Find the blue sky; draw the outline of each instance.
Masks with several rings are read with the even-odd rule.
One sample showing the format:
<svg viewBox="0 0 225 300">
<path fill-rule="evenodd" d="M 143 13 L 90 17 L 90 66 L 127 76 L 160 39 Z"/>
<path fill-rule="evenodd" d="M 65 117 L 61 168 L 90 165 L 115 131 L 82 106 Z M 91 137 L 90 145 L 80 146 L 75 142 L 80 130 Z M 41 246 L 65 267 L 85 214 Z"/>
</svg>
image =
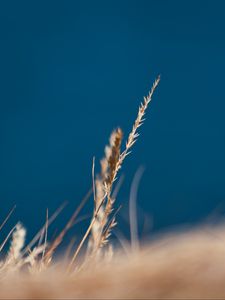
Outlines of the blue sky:
<svg viewBox="0 0 225 300">
<path fill-rule="evenodd" d="M 224 81 L 225 59 L 225 1 L 177 1 L 171 0 L 143 1 L 6 1 L 0 3 L 0 104 L 0 183 L 1 219 L 14 204 L 18 205 L 12 221 L 19 218 L 34 233 L 44 221 L 47 206 L 51 214 L 64 200 L 70 201 L 57 226 L 61 226 L 91 185 L 92 158 L 100 159 L 112 128 L 122 126 L 125 136 L 129 133 L 140 102 L 159 73 L 162 77 L 160 86 L 155 94 L 138 142 L 122 170 L 125 180 L 118 196 L 118 202 L 124 205 L 122 216 L 126 211 L 132 179 L 140 164 L 145 166 L 145 171 L 139 187 L 138 201 L 141 223 L 144 213 L 153 218 L 153 228 L 158 229 L 177 224 L 199 222 L 214 214 L 223 216 L 225 205 L 225 102 Z M 122 227 L 127 225 L 121 220 Z"/>
</svg>

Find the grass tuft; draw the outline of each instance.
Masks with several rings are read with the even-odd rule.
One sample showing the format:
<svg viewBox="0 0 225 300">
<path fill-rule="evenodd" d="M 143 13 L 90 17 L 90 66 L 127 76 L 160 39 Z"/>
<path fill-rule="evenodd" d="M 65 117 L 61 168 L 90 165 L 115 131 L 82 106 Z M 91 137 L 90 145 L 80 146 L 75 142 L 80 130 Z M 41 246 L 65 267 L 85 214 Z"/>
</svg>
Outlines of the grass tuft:
<svg viewBox="0 0 225 300">
<path fill-rule="evenodd" d="M 54 254 L 58 247 L 62 242 L 64 237 L 74 224 L 81 210 L 89 197 L 93 194 L 94 202 L 93 214 L 91 218 L 90 223 L 84 235 L 66 265 L 60 270 L 64 270 L 64 276 L 77 276 L 80 270 L 88 270 L 92 268 L 94 264 L 108 262 L 112 259 L 114 252 L 110 238 L 113 228 L 117 225 L 116 216 L 120 209 L 115 207 L 115 190 L 114 185 L 124 161 L 130 152 L 138 137 L 138 129 L 143 124 L 146 111 L 154 92 L 160 81 L 160 76 L 155 81 L 148 95 L 144 99 L 139 108 L 138 113 L 130 133 L 125 144 L 124 150 L 121 150 L 123 137 L 123 132 L 119 127 L 110 134 L 109 143 L 105 148 L 104 156 L 100 162 L 101 170 L 99 174 L 95 175 L 95 159 L 93 159 L 92 175 L 93 179 L 93 189 L 90 191 L 77 208 L 63 229 L 53 241 L 48 242 L 48 228 L 63 208 L 63 206 L 58 209 L 53 215 L 49 217 L 47 209 L 46 216 L 46 222 L 30 243 L 25 246 L 25 241 L 26 231 L 22 224 L 18 223 L 9 233 L 3 242 L 0 247 L 1 253 L 8 239 L 11 238 L 11 243 L 7 254 L 2 259 L 0 263 L 0 282 L 5 278 L 19 273 L 21 277 L 24 272 L 30 276 L 36 276 L 33 274 L 39 274 L 55 268 L 60 262 L 54 259 Z M 87 245 L 86 254 L 80 261 L 77 258 L 85 244 Z M 13 208 L 0 227 L 0 231 L 14 210 Z"/>
</svg>

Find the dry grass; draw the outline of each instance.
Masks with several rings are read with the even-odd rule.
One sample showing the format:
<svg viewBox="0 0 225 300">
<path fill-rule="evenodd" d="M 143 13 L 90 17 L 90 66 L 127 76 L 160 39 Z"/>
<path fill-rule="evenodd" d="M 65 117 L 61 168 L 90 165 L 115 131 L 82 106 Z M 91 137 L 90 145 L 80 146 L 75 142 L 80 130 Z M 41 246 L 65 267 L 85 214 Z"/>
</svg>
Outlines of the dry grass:
<svg viewBox="0 0 225 300">
<path fill-rule="evenodd" d="M 225 293 L 224 281 L 225 275 L 225 226 L 214 228 L 215 229 L 204 227 L 195 231 L 179 233 L 173 235 L 162 237 L 151 243 L 138 252 L 127 255 L 117 252 L 111 262 L 104 261 L 96 263 L 92 262 L 85 268 L 70 275 L 66 274 L 66 270 L 63 265 L 54 264 L 42 272 L 28 273 L 21 274 L 14 271 L 1 279 L 0 286 L 0 298 L 5 299 L 87 299 L 179 299 L 225 299 Z"/>
<path fill-rule="evenodd" d="M 109 238 L 113 229 L 116 225 L 116 216 L 120 208 L 115 208 L 114 185 L 124 161 L 138 137 L 138 129 L 143 123 L 145 113 L 154 92 L 160 80 L 159 76 L 155 81 L 148 95 L 140 105 L 136 119 L 123 149 L 121 151 L 123 135 L 122 130 L 118 128 L 112 132 L 108 144 L 105 148 L 105 154 L 100 162 L 101 168 L 100 174 L 95 175 L 95 160 L 93 159 L 92 175 L 93 179 L 93 188 L 83 200 L 60 233 L 52 242 L 48 244 L 48 227 L 54 220 L 62 209 L 61 206 L 51 217 L 46 211 L 46 223 L 29 244 L 25 245 L 26 229 L 19 223 L 11 230 L 0 246 L 0 251 L 4 250 L 7 240 L 11 239 L 10 247 L 6 255 L 3 255 L 0 264 L 0 298 L 35 299 L 84 298 L 167 298 L 225 297 L 225 290 L 223 280 L 225 273 L 225 243 L 223 227 L 211 229 L 205 227 L 195 231 L 172 235 L 163 237 L 142 248 L 134 247 L 135 251 L 131 251 L 132 246 L 126 251 L 127 256 L 118 249 L 114 250 Z M 56 260 L 54 254 L 67 232 L 74 224 L 81 210 L 92 193 L 94 202 L 93 216 L 85 233 L 71 257 L 67 259 Z M 12 213 L 14 207 L 0 227 L 0 231 Z M 86 246 L 86 255 L 81 255 L 81 250 Z"/>
</svg>

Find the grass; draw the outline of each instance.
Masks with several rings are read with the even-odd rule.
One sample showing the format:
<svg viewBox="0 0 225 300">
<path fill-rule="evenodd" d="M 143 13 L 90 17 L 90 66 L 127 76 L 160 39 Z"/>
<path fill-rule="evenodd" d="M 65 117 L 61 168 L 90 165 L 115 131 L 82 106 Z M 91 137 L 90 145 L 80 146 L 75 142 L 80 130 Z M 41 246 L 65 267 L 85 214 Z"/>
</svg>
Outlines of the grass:
<svg viewBox="0 0 225 300">
<path fill-rule="evenodd" d="M 126 142 L 124 150 L 121 150 L 123 135 L 122 129 L 118 128 L 112 132 L 109 140 L 109 144 L 105 148 L 105 155 L 100 162 L 101 168 L 101 173 L 95 176 L 95 162 L 93 159 L 93 166 L 92 170 L 93 184 L 94 211 L 88 227 L 83 237 L 68 263 L 67 272 L 72 273 L 83 267 L 83 265 L 87 266 L 87 261 L 91 262 L 97 259 L 103 260 L 108 257 L 110 252 L 113 253 L 112 246 L 109 241 L 112 230 L 116 225 L 116 216 L 119 210 L 114 208 L 115 199 L 113 196 L 114 184 L 124 161 L 138 137 L 138 129 L 143 123 L 146 110 L 152 98 L 154 92 L 160 81 L 160 76 L 155 81 L 148 95 L 144 99 L 139 108 L 138 113 L 131 131 Z M 8 241 L 11 237 L 11 243 L 7 255 L 2 259 L 0 267 L 0 274 L 5 274 L 26 269 L 32 273 L 41 271 L 51 267 L 54 263 L 54 254 L 59 245 L 61 244 L 66 233 L 73 225 L 81 209 L 84 205 L 87 199 L 84 199 L 79 206 L 61 232 L 51 243 L 48 243 L 48 227 L 54 220 L 61 210 L 61 208 L 52 216 L 49 218 L 47 210 L 46 217 L 46 223 L 29 244 L 24 246 L 26 231 L 24 227 L 19 223 L 10 231 L 0 247 L 1 252 Z M 87 253 L 84 261 L 79 265 L 77 261 L 78 256 L 87 239 Z M 14 210 L 13 208 L 0 227 L 0 231 Z"/>
<path fill-rule="evenodd" d="M 0 246 L 2 257 L 0 263 L 0 299 L 32 299 L 104 298 L 149 298 L 209 298 L 225 296 L 225 292 L 223 278 L 225 278 L 225 244 L 223 236 L 224 232 L 223 227 L 215 228 L 204 226 L 196 230 L 167 235 L 159 238 L 144 247 L 140 247 L 137 237 L 134 198 L 130 203 L 131 245 L 122 241 L 126 254 L 120 249 L 114 249 L 110 237 L 116 224 L 116 217 L 121 207 L 116 207 L 115 190 L 115 184 L 124 161 L 129 154 L 138 137 L 138 129 L 143 123 L 145 114 L 154 92 L 160 81 L 160 76 L 155 81 L 149 93 L 140 106 L 131 131 L 123 148 L 123 131 L 119 128 L 115 129 L 111 135 L 103 157 L 100 162 L 101 170 L 99 174 L 95 174 L 95 159 L 93 159 L 92 174 L 93 186 L 72 215 L 61 232 L 50 243 L 48 237 L 48 227 L 62 210 L 62 205 L 51 217 L 46 210 L 46 222 L 29 244 L 25 245 L 26 230 L 21 223 L 17 223 L 7 235 Z M 93 213 L 89 225 L 75 250 L 71 254 L 72 245 L 62 254 L 60 259 L 56 258 L 55 252 L 62 242 L 65 235 L 76 222 L 81 210 L 90 196 L 93 196 Z M 1 230 L 13 212 L 13 208 L 0 226 Z M 142 169 L 135 176 L 136 184 L 141 177 Z M 135 199 L 136 187 L 134 183 L 131 193 Z M 5 251 L 6 244 L 10 240 L 9 250 Z"/>
</svg>

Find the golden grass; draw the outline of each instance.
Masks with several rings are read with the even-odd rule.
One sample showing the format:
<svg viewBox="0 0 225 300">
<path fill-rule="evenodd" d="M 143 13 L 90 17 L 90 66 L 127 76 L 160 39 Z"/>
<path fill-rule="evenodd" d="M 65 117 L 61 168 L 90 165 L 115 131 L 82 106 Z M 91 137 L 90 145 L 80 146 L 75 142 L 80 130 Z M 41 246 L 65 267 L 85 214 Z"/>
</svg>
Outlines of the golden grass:
<svg viewBox="0 0 225 300">
<path fill-rule="evenodd" d="M 129 153 L 130 148 L 132 147 L 138 137 L 137 130 L 142 124 L 143 120 L 143 117 L 154 92 L 160 80 L 159 76 L 155 81 L 148 96 L 144 97 L 144 101 L 139 108 L 138 114 L 126 144 L 125 150 L 121 153 L 121 146 L 123 134 L 121 129 L 119 128 L 113 131 L 110 137 L 109 145 L 105 147 L 105 156 L 101 161 L 101 172 L 95 180 L 94 167 L 94 159 L 93 162 L 93 183 L 94 205 L 94 212 L 88 228 L 76 250 L 69 264 L 69 269 L 72 270 L 74 266 L 75 260 L 81 249 L 86 239 L 91 231 L 91 236 L 89 242 L 89 255 L 97 254 L 97 253 L 103 246 L 107 244 L 112 228 L 116 225 L 115 218 L 115 213 L 111 219 L 109 218 L 113 211 L 113 204 L 115 200 L 112 196 L 113 184 L 125 158 Z M 11 231 L 2 244 L 0 249 L 2 250 L 11 234 L 13 235 L 10 249 L 6 261 L 13 260 L 15 265 L 18 266 L 27 254 L 28 250 L 33 256 L 34 254 L 31 249 L 39 238 L 38 248 L 43 249 L 41 263 L 41 265 L 47 267 L 51 262 L 56 249 L 62 241 L 65 234 L 72 226 L 86 200 L 84 199 L 81 203 L 59 235 L 54 240 L 51 244 L 47 245 L 47 233 L 48 225 L 57 215 L 57 213 L 48 220 L 48 211 L 46 218 L 46 223 L 30 244 L 26 247 L 25 251 L 21 252 L 24 246 L 25 230 L 19 223 Z M 0 227 L 0 231 L 14 210 L 13 208 Z M 41 243 L 43 239 L 45 233 L 45 239 L 44 244 Z M 34 253 L 40 253 L 36 249 Z M 1 265 L 5 265 L 4 261 Z"/>
<path fill-rule="evenodd" d="M 18 273 L 14 271 L 6 276 L 2 276 L 0 283 L 0 298 L 5 299 L 225 299 L 225 293 L 224 281 L 225 275 L 225 238 L 224 240 L 225 226 L 216 228 L 204 227 L 198 229 L 198 230 L 168 235 L 155 240 L 138 252 L 131 252 L 129 256 L 117 251 L 110 262 L 103 261 L 99 262 L 89 262 L 89 266 L 69 275 L 68 275 L 64 266 L 59 264 L 53 264 L 45 270 L 39 271 L 32 273 Z"/>
<path fill-rule="evenodd" d="M 109 139 L 109 143 L 105 148 L 105 154 L 100 162 L 101 168 L 100 174 L 95 175 L 95 159 L 93 159 L 92 175 L 93 179 L 93 188 L 82 201 L 58 236 L 49 244 L 48 239 L 48 227 L 54 220 L 63 207 L 60 207 L 51 217 L 46 211 L 46 223 L 29 244 L 25 245 L 26 229 L 19 223 L 11 230 L 0 246 L 0 253 L 10 237 L 11 243 L 7 253 L 0 262 L 0 298 L 32 299 L 104 298 L 117 299 L 126 298 L 199 298 L 225 297 L 225 291 L 223 279 L 225 274 L 225 250 L 224 227 L 213 228 L 205 227 L 181 234 L 176 233 L 162 237 L 142 248 L 130 246 L 125 255 L 121 249 L 113 249 L 110 240 L 111 233 L 116 224 L 116 216 L 120 208 L 115 208 L 114 185 L 124 161 L 130 152 L 138 137 L 138 128 L 143 124 L 145 112 L 160 81 L 160 76 L 155 81 L 148 95 L 140 106 L 132 129 L 125 144 L 125 148 L 121 151 L 123 134 L 120 127 L 113 131 Z M 57 260 L 54 254 L 67 232 L 74 224 L 82 208 L 93 193 L 93 214 L 88 227 L 72 256 L 66 260 L 62 258 Z M 0 227 L 0 231 L 12 213 L 13 208 Z M 81 251 L 86 245 L 86 255 L 81 255 Z M 132 236 L 135 237 L 135 231 Z"/>
</svg>

